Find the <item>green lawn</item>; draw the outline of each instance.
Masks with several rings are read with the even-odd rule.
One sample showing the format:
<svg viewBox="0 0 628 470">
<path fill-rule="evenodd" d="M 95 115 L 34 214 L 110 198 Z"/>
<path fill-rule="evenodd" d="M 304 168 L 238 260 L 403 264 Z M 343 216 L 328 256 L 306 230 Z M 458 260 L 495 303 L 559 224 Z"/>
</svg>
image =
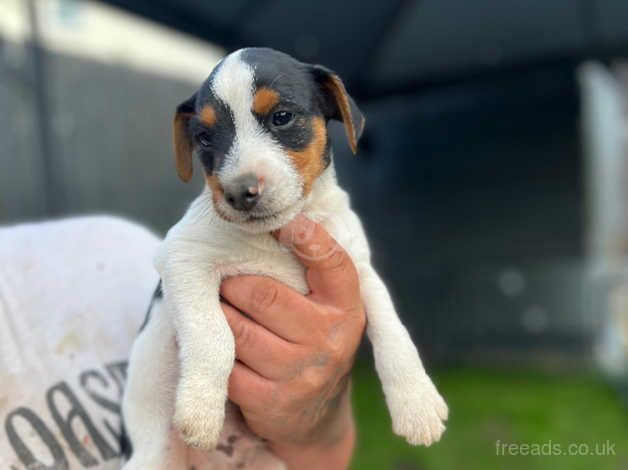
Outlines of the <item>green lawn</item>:
<svg viewBox="0 0 628 470">
<path fill-rule="evenodd" d="M 429 470 L 489 470 L 496 469 L 519 470 L 623 470 L 628 469 L 628 412 L 615 392 L 600 380 L 590 377 L 568 375 L 552 376 L 528 372 L 461 369 L 435 373 L 435 381 L 448 402 L 450 409 L 448 428 L 441 442 L 429 448 L 413 448 L 392 433 L 390 421 L 378 380 L 370 365 L 359 363 L 354 372 L 354 404 L 358 426 L 358 444 L 352 469 L 360 470 L 370 469 Z M 536 451 L 548 452 L 550 444 L 561 444 L 561 451 L 568 453 L 570 444 L 586 444 L 593 454 L 609 440 L 616 455 L 600 456 L 572 456 L 566 455 L 542 456 L 510 456 L 506 447 L 504 456 L 497 456 L 496 443 L 499 439 L 504 444 L 523 444 L 536 445 Z"/>
</svg>

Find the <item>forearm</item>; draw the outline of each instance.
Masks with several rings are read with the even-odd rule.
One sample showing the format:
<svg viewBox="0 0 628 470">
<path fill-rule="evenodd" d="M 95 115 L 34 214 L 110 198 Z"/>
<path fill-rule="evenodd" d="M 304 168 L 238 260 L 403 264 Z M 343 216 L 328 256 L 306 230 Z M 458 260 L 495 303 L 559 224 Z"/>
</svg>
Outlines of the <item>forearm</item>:
<svg viewBox="0 0 628 470">
<path fill-rule="evenodd" d="M 350 393 L 350 386 L 344 392 L 333 423 L 317 441 L 308 444 L 286 443 L 270 443 L 271 448 L 275 455 L 287 465 L 288 470 L 300 470 L 304 469 L 313 470 L 342 470 L 348 468 L 352 458 L 356 439 L 356 429 L 351 406 Z"/>
</svg>

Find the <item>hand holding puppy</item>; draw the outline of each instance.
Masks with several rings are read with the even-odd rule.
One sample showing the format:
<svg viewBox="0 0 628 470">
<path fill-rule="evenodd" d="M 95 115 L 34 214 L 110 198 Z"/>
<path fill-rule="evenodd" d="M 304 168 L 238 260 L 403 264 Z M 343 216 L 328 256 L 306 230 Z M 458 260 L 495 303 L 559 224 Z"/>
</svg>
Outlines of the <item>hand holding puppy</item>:
<svg viewBox="0 0 628 470">
<path fill-rule="evenodd" d="M 356 269 L 347 254 L 324 229 L 300 215 L 278 233 L 279 240 L 292 250 L 307 269 L 307 278 L 311 293 L 304 296 L 283 284 L 266 277 L 240 276 L 222 282 L 223 310 L 234 334 L 237 361 L 229 381 L 229 398 L 239 406 L 248 425 L 254 433 L 268 440 L 273 451 L 291 467 L 304 465 L 308 468 L 344 468 L 350 460 L 354 439 L 354 429 L 348 388 L 350 371 L 365 328 L 366 318 L 360 295 L 359 282 Z"/>
<path fill-rule="evenodd" d="M 246 48 L 226 56 L 192 97 L 177 106 L 173 125 L 176 167 L 183 181 L 191 179 L 193 152 L 198 153 L 207 185 L 158 248 L 154 264 L 162 279 L 163 299 L 150 307 L 147 322 L 132 348 L 122 409 L 134 452 L 124 470 L 174 469 L 163 464 L 173 448 L 180 443 L 203 450 L 215 449 L 224 430 L 227 396 L 240 405 L 250 429 L 267 439 L 273 450 L 292 466 L 313 467 L 305 458 L 310 449 L 345 441 L 351 448 L 353 432 L 346 388 L 347 376 L 368 315 L 367 333 L 372 344 L 374 361 L 392 419 L 393 430 L 412 444 L 429 445 L 441 438 L 448 408 L 424 369 L 416 347 L 399 317 L 387 287 L 371 264 L 369 244 L 358 216 L 351 209 L 349 197 L 337 182 L 327 124 L 331 119 L 343 122 L 350 148 L 355 152 L 365 119 L 336 73 L 322 66 L 302 63 L 280 52 L 262 48 Z M 271 233 L 287 224 L 278 237 L 293 250 L 281 250 Z M 327 461 L 327 467 L 338 467 L 347 461 Z M 301 214 L 310 214 L 321 226 L 307 221 Z M 219 291 L 232 306 L 222 305 Z"/>
</svg>

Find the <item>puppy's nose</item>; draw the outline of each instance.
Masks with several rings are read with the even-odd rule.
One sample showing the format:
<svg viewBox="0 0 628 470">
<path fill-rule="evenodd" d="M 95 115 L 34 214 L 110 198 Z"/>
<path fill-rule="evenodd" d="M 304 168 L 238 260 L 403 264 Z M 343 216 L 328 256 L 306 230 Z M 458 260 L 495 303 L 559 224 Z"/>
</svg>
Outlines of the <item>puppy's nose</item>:
<svg viewBox="0 0 628 470">
<path fill-rule="evenodd" d="M 262 182 L 254 173 L 247 173 L 236 178 L 224 188 L 225 199 L 234 209 L 245 211 L 251 210 L 257 203 L 261 195 L 263 188 Z"/>
</svg>

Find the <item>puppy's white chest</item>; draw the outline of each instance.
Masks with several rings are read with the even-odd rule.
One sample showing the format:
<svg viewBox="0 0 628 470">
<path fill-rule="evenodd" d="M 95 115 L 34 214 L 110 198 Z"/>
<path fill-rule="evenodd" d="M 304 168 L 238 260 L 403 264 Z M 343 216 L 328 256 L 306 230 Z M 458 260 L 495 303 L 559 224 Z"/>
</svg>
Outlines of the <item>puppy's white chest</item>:
<svg viewBox="0 0 628 470">
<path fill-rule="evenodd" d="M 290 251 L 280 245 L 269 235 L 254 235 L 233 240 L 233 245 L 224 261 L 217 260 L 217 269 L 222 278 L 244 274 L 261 275 L 268 276 L 285 284 L 303 294 L 309 293 L 309 289 L 306 282 L 304 268 Z"/>
</svg>

